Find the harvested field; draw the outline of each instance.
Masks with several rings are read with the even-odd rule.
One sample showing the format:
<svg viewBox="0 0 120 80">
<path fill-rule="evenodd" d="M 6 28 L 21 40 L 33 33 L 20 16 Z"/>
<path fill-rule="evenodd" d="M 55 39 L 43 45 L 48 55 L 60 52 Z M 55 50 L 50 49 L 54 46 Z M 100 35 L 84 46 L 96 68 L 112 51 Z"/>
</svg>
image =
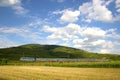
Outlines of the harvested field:
<svg viewBox="0 0 120 80">
<path fill-rule="evenodd" d="M 59 67 L 54 67 L 38 66 L 0 66 L 0 80 L 120 80 L 120 68 L 75 68 Z"/>
</svg>

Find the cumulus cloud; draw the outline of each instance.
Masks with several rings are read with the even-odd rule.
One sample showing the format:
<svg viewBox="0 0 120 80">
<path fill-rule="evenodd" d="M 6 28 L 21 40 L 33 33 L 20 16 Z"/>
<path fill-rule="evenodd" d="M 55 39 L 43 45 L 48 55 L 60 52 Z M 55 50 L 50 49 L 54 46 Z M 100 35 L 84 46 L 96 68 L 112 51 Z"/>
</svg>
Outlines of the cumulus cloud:
<svg viewBox="0 0 120 80">
<path fill-rule="evenodd" d="M 53 33 L 46 38 L 51 39 L 56 39 L 61 40 L 59 39 L 66 41 L 68 41 L 79 37 L 73 34 L 79 33 L 76 31 L 81 29 L 80 28 L 79 25 L 75 24 L 71 24 L 73 23 L 67 25 L 67 26 L 60 28 L 52 27 L 48 26 L 44 26 L 43 30 L 46 32 L 48 32 Z"/>
<path fill-rule="evenodd" d="M 53 14 L 62 14 L 60 18 L 60 21 L 65 22 L 75 22 L 79 20 L 79 18 L 78 18 L 80 14 L 81 13 L 77 10 L 74 10 L 66 9 L 61 11 L 57 10 L 59 11 L 54 11 Z"/>
<path fill-rule="evenodd" d="M 114 35 L 117 35 L 115 33 L 115 31 L 109 30 L 104 30 L 100 28 L 96 27 L 81 27 L 80 25 L 71 23 L 66 26 L 62 27 L 51 27 L 47 25 L 43 27 L 45 28 L 43 28 L 45 32 L 48 32 L 52 34 L 48 37 L 50 38 L 51 36 L 53 39 L 53 36 L 55 40 L 56 39 L 58 38 L 56 37 L 60 37 L 58 39 L 61 39 L 60 38 L 64 40 L 64 38 L 67 38 L 67 40 L 71 40 L 77 38 L 81 36 L 82 37 L 88 38 L 89 39 L 90 37 L 91 40 L 102 39 L 106 38 L 106 36 L 111 37 Z M 114 31 L 114 34 L 113 33 Z"/>
<path fill-rule="evenodd" d="M 22 3 L 21 2 L 20 0 L 0 0 L 0 6 L 7 7 L 5 6 L 10 6 L 18 4 Z"/>
<path fill-rule="evenodd" d="M 28 12 L 29 11 L 22 7 L 22 5 L 21 0 L 0 0 L 0 7 L 10 7 L 14 10 L 16 14 L 20 14 L 20 15 L 24 14 Z"/>
<path fill-rule="evenodd" d="M 89 22 L 89 23 L 93 21 L 96 21 L 109 22 L 119 21 L 120 19 L 120 14 L 115 14 L 108 8 L 109 5 L 115 1 L 113 0 L 92 0 L 92 1 L 84 3 L 83 4 L 79 6 L 79 9 L 73 10 L 69 9 L 65 9 L 60 11 L 61 10 L 54 11 L 53 14 L 59 14 L 61 15 L 59 20 L 63 22 L 69 22 L 67 23 L 75 22 L 79 20 L 87 22 Z M 120 1 L 118 0 L 116 0 L 115 3 L 116 7 L 116 11 L 119 13 L 120 11 Z"/>
<path fill-rule="evenodd" d="M 102 53 L 113 53 L 117 52 L 116 48 L 113 47 L 117 46 L 116 43 L 108 40 L 102 39 L 91 40 L 88 38 L 86 39 L 81 39 L 75 40 L 72 42 L 76 45 L 73 46 L 77 47 L 90 51 Z"/>
<path fill-rule="evenodd" d="M 78 20 L 78 15 L 79 17 L 80 13 L 79 11 L 66 10 L 65 10 L 60 18 L 61 21 L 66 22 L 74 22 Z"/>
<path fill-rule="evenodd" d="M 101 38 L 105 38 L 106 36 L 106 31 L 103 30 L 99 28 L 95 27 L 85 27 L 87 28 L 83 28 L 83 30 L 81 34 L 83 36 L 90 38 L 96 39 Z"/>
<path fill-rule="evenodd" d="M 114 53 L 112 52 L 116 53 L 115 52 L 117 53 L 118 51 L 116 47 L 120 46 L 119 45 L 115 43 L 119 43 L 116 41 L 112 41 L 107 39 L 110 38 L 114 39 L 116 38 L 115 36 L 119 37 L 117 36 L 120 35 L 116 33 L 115 29 L 112 29 L 104 30 L 100 28 L 94 27 L 83 27 L 77 24 L 75 24 L 71 23 L 63 27 L 52 27 L 48 26 L 48 25 L 43 27 L 44 32 L 45 32 L 49 33 L 47 37 L 48 40 L 55 40 L 59 42 L 63 43 L 63 42 L 68 44 L 74 44 L 71 46 L 74 46 L 74 47 L 90 51 L 94 52 L 109 53 Z M 70 46 L 72 45 L 68 45 Z"/>
<path fill-rule="evenodd" d="M 101 21 L 108 22 L 112 22 L 113 19 L 112 12 L 107 8 L 107 4 L 108 6 L 112 1 L 107 2 L 109 1 L 99 0 L 93 0 L 92 2 L 82 3 L 84 4 L 80 6 L 79 9 L 81 13 L 81 15 L 82 13 L 84 17 L 85 15 L 85 19 L 83 19 L 84 21 L 91 22 L 91 20 Z"/>
</svg>

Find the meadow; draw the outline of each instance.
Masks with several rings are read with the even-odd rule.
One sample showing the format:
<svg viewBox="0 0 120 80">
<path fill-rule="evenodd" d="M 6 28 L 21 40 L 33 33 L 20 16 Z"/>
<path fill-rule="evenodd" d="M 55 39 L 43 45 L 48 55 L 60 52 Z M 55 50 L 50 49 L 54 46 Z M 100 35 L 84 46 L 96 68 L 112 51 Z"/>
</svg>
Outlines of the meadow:
<svg viewBox="0 0 120 80">
<path fill-rule="evenodd" d="M 0 66 L 0 80 L 120 80 L 120 69 L 118 68 L 77 68 L 55 67 L 39 66 Z"/>
<path fill-rule="evenodd" d="M 120 68 L 120 61 L 115 61 L 101 62 L 46 62 L 32 61 L 34 62 L 30 61 L 8 61 L 7 63 L 4 61 L 0 63 L 0 65 L 9 65 L 14 66 L 12 65 L 17 66 L 46 66 L 61 67 L 72 67 L 87 68 Z"/>
</svg>

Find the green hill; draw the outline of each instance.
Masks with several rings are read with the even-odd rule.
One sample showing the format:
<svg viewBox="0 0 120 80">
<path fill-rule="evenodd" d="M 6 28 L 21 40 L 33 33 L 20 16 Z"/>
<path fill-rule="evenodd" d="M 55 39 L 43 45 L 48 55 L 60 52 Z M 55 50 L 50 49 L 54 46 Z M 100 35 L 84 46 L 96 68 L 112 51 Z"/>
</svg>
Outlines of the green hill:
<svg viewBox="0 0 120 80">
<path fill-rule="evenodd" d="M 100 59 L 107 59 L 116 60 L 120 60 L 120 55 L 114 54 L 101 54 L 89 52 L 82 50 L 68 47 L 62 46 L 52 45 L 48 45 L 32 44 L 26 44 L 28 45 L 23 45 L 21 46 L 8 48 L 0 49 L 0 58 L 5 58 L 13 60 L 19 60 L 20 57 L 32 57 L 47 58 L 85 58 Z"/>
</svg>

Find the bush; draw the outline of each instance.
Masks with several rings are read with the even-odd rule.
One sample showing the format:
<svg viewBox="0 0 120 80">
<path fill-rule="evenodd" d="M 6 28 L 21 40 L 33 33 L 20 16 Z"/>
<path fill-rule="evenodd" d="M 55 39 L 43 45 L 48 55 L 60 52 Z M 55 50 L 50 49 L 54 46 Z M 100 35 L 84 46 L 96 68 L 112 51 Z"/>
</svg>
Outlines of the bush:
<svg viewBox="0 0 120 80">
<path fill-rule="evenodd" d="M 3 65 L 7 64 L 8 63 L 8 59 L 4 58 L 0 59 L 0 64 Z"/>
</svg>

